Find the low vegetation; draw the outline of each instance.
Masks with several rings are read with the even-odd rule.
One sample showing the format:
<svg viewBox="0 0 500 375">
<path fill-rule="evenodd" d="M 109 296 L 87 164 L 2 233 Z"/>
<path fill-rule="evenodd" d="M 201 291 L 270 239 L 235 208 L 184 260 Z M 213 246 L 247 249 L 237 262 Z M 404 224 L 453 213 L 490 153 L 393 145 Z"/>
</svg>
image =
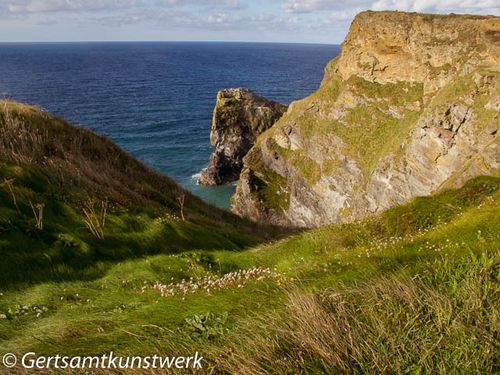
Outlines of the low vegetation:
<svg viewBox="0 0 500 375">
<path fill-rule="evenodd" d="M 129 180 L 126 188 L 104 182 L 105 197 L 91 189 L 101 180 L 86 168 L 81 180 L 56 168 L 46 159 L 27 159 L 0 138 L 0 243 L 0 352 L 77 355 L 96 355 L 111 352 L 126 355 L 191 355 L 197 350 L 204 356 L 204 373 L 224 374 L 419 373 L 493 373 L 498 359 L 499 280 L 500 250 L 500 178 L 480 177 L 468 182 L 463 188 L 416 200 L 371 218 L 350 224 L 330 226 L 281 238 L 275 228 L 259 228 L 198 202 L 189 193 L 148 180 L 168 182 L 136 163 L 151 190 L 147 193 Z M 39 227 L 30 203 L 43 205 L 43 226 Z M 77 158 L 66 151 L 53 163 L 74 163 Z M 177 196 L 185 196 L 183 221 Z M 94 198 L 94 215 L 89 209 L 88 198 Z M 0 133 L 5 131 L 5 121 L 0 123 Z M 99 235 L 89 229 L 89 220 Z"/>
<path fill-rule="evenodd" d="M 271 333 L 251 336 L 251 340 L 240 337 L 244 344 L 229 358 L 220 362 L 230 373 L 258 374 L 275 373 L 360 373 L 371 374 L 394 373 L 493 373 L 496 359 L 495 348 L 498 331 L 499 307 L 495 300 L 500 290 L 498 284 L 498 261 L 491 254 L 471 255 L 458 259 L 441 259 L 427 264 L 427 268 L 416 274 L 403 270 L 389 277 L 382 277 L 374 281 L 351 285 L 341 284 L 332 290 L 317 293 L 289 292 L 284 316 L 272 315 L 266 318 L 267 326 L 271 320 Z"/>
</svg>

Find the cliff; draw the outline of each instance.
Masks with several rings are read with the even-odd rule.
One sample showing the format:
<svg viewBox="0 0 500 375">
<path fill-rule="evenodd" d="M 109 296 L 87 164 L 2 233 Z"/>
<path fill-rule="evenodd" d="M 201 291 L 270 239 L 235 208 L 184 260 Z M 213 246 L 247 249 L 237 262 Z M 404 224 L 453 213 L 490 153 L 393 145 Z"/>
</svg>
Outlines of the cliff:
<svg viewBox="0 0 500 375">
<path fill-rule="evenodd" d="M 457 187 L 473 176 L 498 173 L 500 156 L 498 146 L 500 95 L 500 18 L 491 16 L 444 16 L 394 12 L 363 12 L 356 17 L 342 46 L 341 54 L 328 65 L 321 87 L 311 96 L 291 104 L 287 112 L 274 127 L 261 135 L 246 157 L 232 207 L 239 215 L 287 226 L 312 227 L 337 222 L 349 222 L 406 202 L 417 196 L 424 196 L 448 187 Z"/>
<path fill-rule="evenodd" d="M 254 144 L 257 137 L 272 126 L 283 114 L 288 107 L 256 95 L 245 88 L 237 88 L 218 91 L 216 104 L 213 115 L 212 126 L 210 140 L 215 149 L 211 157 L 209 166 L 202 171 L 199 181 L 201 185 L 218 185 L 235 181 L 238 179 L 243 166 L 243 158 Z"/>
</svg>

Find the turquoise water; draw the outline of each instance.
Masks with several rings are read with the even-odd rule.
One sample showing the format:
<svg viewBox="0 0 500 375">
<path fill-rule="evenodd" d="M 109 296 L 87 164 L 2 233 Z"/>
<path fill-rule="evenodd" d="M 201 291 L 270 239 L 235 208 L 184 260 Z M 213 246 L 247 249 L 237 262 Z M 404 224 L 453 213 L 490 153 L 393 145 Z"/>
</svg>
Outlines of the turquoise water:
<svg viewBox="0 0 500 375">
<path fill-rule="evenodd" d="M 230 87 L 246 87 L 258 94 L 287 104 L 311 93 L 320 85 L 325 64 L 340 52 L 337 45 L 324 45 L 244 43 L 71 43 L 39 44 L 0 44 L 0 96 L 37 105 L 74 123 L 108 136 L 130 153 L 152 167 L 171 176 L 181 184 L 210 203 L 227 208 L 235 186 L 205 187 L 196 185 L 196 174 L 207 165 L 212 149 L 209 139 L 212 112 L 217 90 Z"/>
</svg>

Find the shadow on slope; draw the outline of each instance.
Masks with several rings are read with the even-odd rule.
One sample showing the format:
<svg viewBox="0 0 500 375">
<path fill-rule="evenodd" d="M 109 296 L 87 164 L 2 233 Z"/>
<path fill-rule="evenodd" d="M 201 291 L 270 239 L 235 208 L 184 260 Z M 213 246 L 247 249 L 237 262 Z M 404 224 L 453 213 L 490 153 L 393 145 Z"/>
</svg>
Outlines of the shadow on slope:
<svg viewBox="0 0 500 375">
<path fill-rule="evenodd" d="M 217 249 L 238 250 L 280 234 L 275 228 L 262 227 L 210 205 L 183 189 L 168 177 L 149 169 L 108 140 L 85 129 L 75 127 L 34 107 L 11 102 L 0 102 L 0 249 L 2 261 L 0 265 L 0 287 L 47 281 L 91 279 L 101 276 L 111 262 L 150 254 L 175 253 L 191 249 Z"/>
</svg>

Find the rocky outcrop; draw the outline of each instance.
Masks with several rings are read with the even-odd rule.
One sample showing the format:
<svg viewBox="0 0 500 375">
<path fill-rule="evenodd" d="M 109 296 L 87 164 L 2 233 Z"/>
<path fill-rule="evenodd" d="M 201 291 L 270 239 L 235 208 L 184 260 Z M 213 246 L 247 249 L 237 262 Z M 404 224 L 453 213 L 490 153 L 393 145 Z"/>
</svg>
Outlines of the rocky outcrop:
<svg viewBox="0 0 500 375">
<path fill-rule="evenodd" d="M 231 208 L 241 216 L 287 226 L 312 227 L 330 223 L 349 222 L 406 202 L 417 196 L 427 195 L 448 187 L 458 187 L 469 178 L 484 174 L 497 174 L 500 168 L 500 157 L 498 131 L 500 122 L 500 18 L 491 16 L 439 16 L 392 12 L 364 12 L 356 17 L 342 46 L 341 54 L 328 65 L 320 89 L 309 97 L 293 103 L 282 119 L 259 139 L 245 158 L 241 178 Z"/>
<path fill-rule="evenodd" d="M 209 166 L 203 170 L 199 179 L 199 183 L 205 185 L 218 185 L 238 180 L 243 164 L 243 158 L 254 144 L 257 137 L 272 126 L 283 114 L 286 110 L 287 106 L 256 95 L 244 88 L 222 90 L 218 92 L 216 105 L 214 110 L 210 140 L 215 149 L 211 157 Z"/>
</svg>

